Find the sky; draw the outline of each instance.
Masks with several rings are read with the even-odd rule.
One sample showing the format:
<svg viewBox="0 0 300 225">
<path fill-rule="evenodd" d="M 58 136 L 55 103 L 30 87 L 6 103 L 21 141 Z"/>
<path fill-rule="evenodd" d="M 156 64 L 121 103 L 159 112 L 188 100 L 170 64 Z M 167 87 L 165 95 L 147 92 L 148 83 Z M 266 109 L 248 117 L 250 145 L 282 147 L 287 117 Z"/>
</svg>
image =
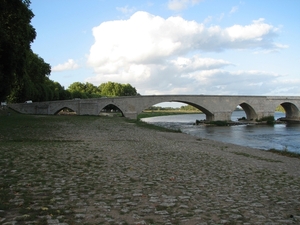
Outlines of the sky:
<svg viewBox="0 0 300 225">
<path fill-rule="evenodd" d="M 88 82 L 97 86 L 108 81 L 131 84 L 142 95 L 162 95 L 166 94 L 195 95 L 235 95 L 300 96 L 300 12 L 300 0 L 155 0 L 124 1 L 106 0 L 31 0 L 30 8 L 35 15 L 31 22 L 37 33 L 37 37 L 31 46 L 34 52 L 51 65 L 51 71 L 50 79 L 59 83 L 67 89 L 74 82 Z"/>
</svg>

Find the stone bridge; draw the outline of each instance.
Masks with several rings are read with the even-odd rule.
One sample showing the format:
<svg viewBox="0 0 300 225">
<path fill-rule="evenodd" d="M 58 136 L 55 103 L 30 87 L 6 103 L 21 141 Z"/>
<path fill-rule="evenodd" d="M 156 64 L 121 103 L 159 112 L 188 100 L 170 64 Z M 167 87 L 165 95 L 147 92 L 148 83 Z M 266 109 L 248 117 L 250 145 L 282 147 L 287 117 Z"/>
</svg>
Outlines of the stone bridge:
<svg viewBox="0 0 300 225">
<path fill-rule="evenodd" d="M 151 96 L 135 96 L 121 97 L 105 98 L 81 99 L 54 101 L 12 104 L 7 105 L 11 108 L 21 113 L 28 114 L 39 114 L 54 115 L 66 108 L 73 110 L 78 115 L 99 115 L 104 108 L 109 105 L 114 105 L 119 109 L 123 116 L 132 119 L 136 119 L 138 114 L 139 114 L 144 110 L 156 104 L 164 102 L 174 102 L 185 103 L 194 106 L 203 112 L 206 116 L 206 120 L 210 121 L 225 120 L 230 121 L 232 112 L 239 106 L 243 108 L 246 114 L 248 120 L 260 119 L 267 116 L 273 116 L 277 106 L 282 105 L 286 112 L 286 119 L 295 120 L 300 120 L 300 96 L 232 96 L 210 95 L 153 95 Z"/>
</svg>

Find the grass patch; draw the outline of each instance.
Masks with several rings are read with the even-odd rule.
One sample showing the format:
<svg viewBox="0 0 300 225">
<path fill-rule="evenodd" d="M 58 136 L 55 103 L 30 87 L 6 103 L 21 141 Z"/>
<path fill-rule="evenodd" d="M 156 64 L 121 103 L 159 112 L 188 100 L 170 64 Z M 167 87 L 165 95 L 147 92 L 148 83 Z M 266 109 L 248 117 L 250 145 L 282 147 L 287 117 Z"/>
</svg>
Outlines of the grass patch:
<svg viewBox="0 0 300 225">
<path fill-rule="evenodd" d="M 30 115 L 20 114 L 15 112 L 9 109 L 10 115 L 4 114 L 0 114 L 0 141 L 9 140 L 13 140 L 22 142 L 26 140 L 36 142 L 36 140 L 40 140 L 52 138 L 53 139 L 59 140 L 61 135 L 60 131 L 64 123 L 68 123 L 74 126 L 84 123 L 90 123 L 94 121 L 100 117 L 93 116 L 73 116 L 35 115 Z"/>
<path fill-rule="evenodd" d="M 10 115 L 3 112 L 0 116 L 0 177 L 2 178 L 0 184 L 0 210 L 4 210 L 0 217 L 6 217 L 8 212 L 12 212 L 21 223 L 34 220 L 39 224 L 46 224 L 42 217 L 49 215 L 56 217 L 65 214 L 63 209 L 56 208 L 51 201 L 56 195 L 54 185 L 61 179 L 60 172 L 65 171 L 66 174 L 71 173 L 70 166 L 76 165 L 74 160 L 70 162 L 63 159 L 68 156 L 68 152 L 82 146 L 83 140 L 66 138 L 64 134 L 65 132 L 69 133 L 69 130 L 81 126 L 87 126 L 100 117 L 84 116 L 63 116 L 27 115 L 21 114 L 11 111 Z M 86 162 L 93 165 L 90 161 Z"/>
</svg>

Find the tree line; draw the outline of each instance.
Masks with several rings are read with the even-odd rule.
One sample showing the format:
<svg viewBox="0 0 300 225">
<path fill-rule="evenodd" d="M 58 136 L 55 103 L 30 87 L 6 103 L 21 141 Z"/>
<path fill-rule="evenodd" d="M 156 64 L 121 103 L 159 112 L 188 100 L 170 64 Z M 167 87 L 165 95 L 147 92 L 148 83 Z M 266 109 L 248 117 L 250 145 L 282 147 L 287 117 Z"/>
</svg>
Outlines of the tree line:
<svg viewBox="0 0 300 225">
<path fill-rule="evenodd" d="M 114 82 L 109 82 L 100 84 L 98 87 L 90 83 L 86 82 L 86 83 L 75 82 L 70 85 L 66 91 L 70 97 L 71 98 L 92 98 L 105 97 L 126 96 L 133 96 L 138 95 L 136 89 L 129 84 L 122 84 Z"/>
<path fill-rule="evenodd" d="M 30 4 L 30 0 L 1 0 L 0 3 L 0 101 L 7 100 L 14 102 L 22 101 L 29 97 L 33 97 L 37 99 L 42 98 L 48 91 L 50 81 L 48 77 L 50 75 L 51 69 L 50 65 L 44 62 L 45 61 L 31 50 L 31 44 L 36 36 L 36 32 L 30 23 L 34 15 L 32 11 L 29 8 Z"/>
<path fill-rule="evenodd" d="M 157 106 L 153 105 L 155 106 L 152 106 L 148 108 L 147 109 L 147 110 L 156 111 L 169 111 L 167 110 L 171 111 L 175 110 L 190 111 L 198 111 L 200 110 L 194 107 L 195 106 L 188 105 L 184 105 L 179 108 L 167 107 Z"/>
<path fill-rule="evenodd" d="M 76 82 L 72 84 L 66 89 L 57 82 L 50 80 L 51 66 L 47 63 L 38 55 L 33 52 L 31 48 L 31 44 L 36 37 L 36 32 L 34 28 L 31 24 L 31 19 L 35 16 L 30 8 L 30 0 L 0 0 L 0 101 L 17 102 L 24 102 L 25 100 L 40 101 L 62 100 L 76 98 L 89 98 L 105 96 L 120 96 L 137 95 L 136 89 L 128 84 L 122 84 L 111 82 L 104 83 L 97 87 L 90 83 L 84 83 Z"/>
</svg>

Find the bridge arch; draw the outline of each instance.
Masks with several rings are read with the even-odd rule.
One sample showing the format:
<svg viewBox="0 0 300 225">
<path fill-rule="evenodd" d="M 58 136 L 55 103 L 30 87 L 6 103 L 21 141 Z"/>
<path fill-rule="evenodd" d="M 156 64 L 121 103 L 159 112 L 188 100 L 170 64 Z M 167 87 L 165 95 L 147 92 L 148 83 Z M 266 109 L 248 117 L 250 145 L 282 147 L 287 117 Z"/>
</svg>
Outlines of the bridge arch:
<svg viewBox="0 0 300 225">
<path fill-rule="evenodd" d="M 280 104 L 284 109 L 286 113 L 286 118 L 297 118 L 295 119 L 299 118 L 300 114 L 299 110 L 297 106 L 290 102 L 284 102 Z"/>
<path fill-rule="evenodd" d="M 213 113 L 209 111 L 209 110 L 202 106 L 192 102 L 179 100 L 172 100 L 168 101 L 164 101 L 154 102 L 150 103 L 151 105 L 144 106 L 144 109 L 141 109 L 143 110 L 148 108 L 154 105 L 165 102 L 175 102 L 187 104 L 192 106 L 198 109 L 203 113 L 206 115 L 206 120 L 211 121 L 212 121 L 214 117 Z M 139 112 L 141 113 L 143 111 Z"/>
<path fill-rule="evenodd" d="M 241 106 L 244 111 L 246 115 L 246 119 L 250 121 L 253 120 L 257 119 L 257 117 L 258 117 L 256 112 L 255 111 L 252 106 L 245 102 L 244 102 L 240 104 L 239 103 L 240 108 Z"/>
<path fill-rule="evenodd" d="M 76 114 L 77 114 L 76 110 L 75 110 L 70 107 L 65 107 L 67 106 L 63 107 L 59 109 L 54 112 L 54 115 L 58 115 L 61 111 L 73 112 L 71 114 L 75 115 Z"/>
<path fill-rule="evenodd" d="M 187 104 L 192 106 L 198 109 L 203 113 L 206 115 L 206 120 L 208 121 L 212 121 L 214 117 L 213 113 L 208 110 L 205 108 L 197 104 L 191 102 L 185 101 L 176 101 L 178 102 Z"/>
<path fill-rule="evenodd" d="M 99 114 L 98 112 L 99 116 L 102 112 L 103 113 L 118 112 L 122 114 L 123 117 L 124 115 L 124 113 L 123 112 L 117 104 L 110 103 L 108 104 L 107 104 L 103 107 L 101 108 Z"/>
</svg>

